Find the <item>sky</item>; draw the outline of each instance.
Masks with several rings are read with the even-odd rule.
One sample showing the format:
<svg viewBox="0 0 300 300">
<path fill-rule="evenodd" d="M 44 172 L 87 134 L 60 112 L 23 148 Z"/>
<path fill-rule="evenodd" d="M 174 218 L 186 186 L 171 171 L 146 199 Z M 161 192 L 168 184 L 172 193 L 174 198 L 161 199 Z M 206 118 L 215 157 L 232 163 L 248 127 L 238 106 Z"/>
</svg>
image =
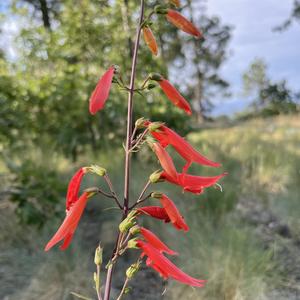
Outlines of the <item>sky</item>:
<svg viewBox="0 0 300 300">
<path fill-rule="evenodd" d="M 207 13 L 211 16 L 216 15 L 220 17 L 223 23 L 233 26 L 232 38 L 229 44 L 229 58 L 224 64 L 221 69 L 221 73 L 231 86 L 232 97 L 224 99 L 218 97 L 214 100 L 215 108 L 212 115 L 226 114 L 231 115 L 244 109 L 249 103 L 245 98 L 241 96 L 242 86 L 242 75 L 247 69 L 251 63 L 256 58 L 263 58 L 267 64 L 269 77 L 274 81 L 286 79 L 289 87 L 295 91 L 300 91 L 300 23 L 294 23 L 290 28 L 283 32 L 274 32 L 273 28 L 282 24 L 289 17 L 293 4 L 293 0 L 207 0 Z M 0 47 L 4 45 L 8 55 L 13 59 L 16 54 L 13 47 L 13 37 L 18 31 L 18 22 L 9 19 L 2 25 L 3 33 L 0 37 Z M 0 0 L 0 12 L 6 11 L 4 3 L 10 0 Z M 196 5 L 198 0 L 194 0 Z"/>
<path fill-rule="evenodd" d="M 242 75 L 247 69 L 250 64 L 256 57 L 263 58 L 269 67 L 268 72 L 271 79 L 275 80 L 287 79 L 289 87 L 296 91 L 300 91 L 300 23 L 295 23 L 287 30 L 283 32 L 273 32 L 273 28 L 282 24 L 288 17 L 293 6 L 293 0 L 286 0 L 282 1 L 276 0 L 207 0 L 207 11 L 209 15 L 216 15 L 221 17 L 223 23 L 230 24 L 234 26 L 232 39 L 229 45 L 231 55 L 222 67 L 221 74 L 230 82 L 233 95 L 230 99 L 214 99 L 215 106 L 214 115 L 223 114 L 232 114 L 243 109 L 248 103 L 240 96 L 242 88 Z"/>
</svg>

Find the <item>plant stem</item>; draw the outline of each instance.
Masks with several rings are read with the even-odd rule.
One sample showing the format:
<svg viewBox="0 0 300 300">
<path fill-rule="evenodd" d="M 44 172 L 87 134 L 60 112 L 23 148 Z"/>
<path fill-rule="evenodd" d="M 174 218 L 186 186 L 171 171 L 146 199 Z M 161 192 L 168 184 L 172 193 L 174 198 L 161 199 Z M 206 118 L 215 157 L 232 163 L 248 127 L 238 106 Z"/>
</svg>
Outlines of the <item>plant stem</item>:
<svg viewBox="0 0 300 300">
<path fill-rule="evenodd" d="M 144 14 L 144 0 L 141 0 L 140 16 L 138 29 L 137 30 L 136 38 L 132 63 L 131 76 L 129 89 L 128 100 L 127 123 L 126 147 L 125 167 L 124 190 L 124 215 L 126 216 L 128 212 L 129 196 L 130 171 L 131 167 L 130 165 L 131 161 L 131 155 L 130 151 L 131 145 L 132 127 L 133 99 L 134 91 L 135 77 L 139 45 L 141 32 L 141 26 L 143 22 Z"/>
<path fill-rule="evenodd" d="M 125 292 L 127 285 L 129 281 L 129 280 L 128 276 L 125 281 L 121 291 L 117 299 L 117 300 L 121 300 Z"/>
<path fill-rule="evenodd" d="M 132 61 L 131 75 L 130 82 L 128 98 L 127 126 L 126 140 L 125 157 L 125 166 L 124 189 L 124 196 L 123 215 L 123 219 L 127 216 L 128 212 L 129 200 L 130 166 L 131 158 L 130 147 L 131 149 L 132 126 L 133 100 L 136 68 L 138 53 L 142 25 L 144 17 L 144 0 L 141 0 L 140 8 L 140 12 L 139 23 L 137 30 L 133 56 Z M 107 274 L 104 296 L 104 300 L 109 300 L 110 296 L 113 269 L 115 264 L 111 264 L 108 269 Z M 117 250 L 122 239 L 122 235 L 123 234 L 119 233 L 113 255 Z"/>
</svg>

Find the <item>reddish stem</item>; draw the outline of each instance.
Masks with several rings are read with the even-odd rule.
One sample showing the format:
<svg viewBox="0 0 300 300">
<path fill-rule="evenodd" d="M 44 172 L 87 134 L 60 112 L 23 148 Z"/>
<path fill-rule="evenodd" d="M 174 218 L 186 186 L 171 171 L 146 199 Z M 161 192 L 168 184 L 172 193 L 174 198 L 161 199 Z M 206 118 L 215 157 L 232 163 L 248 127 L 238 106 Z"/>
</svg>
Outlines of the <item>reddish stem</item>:
<svg viewBox="0 0 300 300">
<path fill-rule="evenodd" d="M 126 144 L 125 153 L 125 167 L 124 190 L 123 220 L 127 215 L 128 214 L 130 181 L 131 158 L 130 147 L 131 149 L 132 126 L 133 121 L 132 119 L 133 105 L 133 101 L 135 78 L 137 61 L 139 45 L 142 25 L 144 17 L 144 0 L 141 0 L 140 16 L 139 20 L 139 24 L 137 30 L 132 62 L 131 75 L 129 90 L 128 101 L 127 124 Z M 108 268 L 105 289 L 104 296 L 104 300 L 109 300 L 110 296 L 112 279 L 112 275 L 115 263 L 112 263 Z M 113 254 L 113 257 L 119 246 L 121 239 L 122 241 L 122 236 L 119 232 L 116 244 Z"/>
</svg>

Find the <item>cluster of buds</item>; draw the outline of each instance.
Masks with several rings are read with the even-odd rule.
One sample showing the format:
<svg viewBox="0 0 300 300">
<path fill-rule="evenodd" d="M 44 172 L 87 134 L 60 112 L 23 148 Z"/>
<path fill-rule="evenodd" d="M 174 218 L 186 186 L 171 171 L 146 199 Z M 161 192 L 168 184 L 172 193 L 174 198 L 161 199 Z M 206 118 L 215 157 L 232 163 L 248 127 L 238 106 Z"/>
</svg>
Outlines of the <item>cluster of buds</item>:
<svg viewBox="0 0 300 300">
<path fill-rule="evenodd" d="M 181 187 L 183 191 L 187 191 L 196 194 L 200 194 L 207 188 L 216 184 L 226 173 L 208 177 L 193 175 L 187 173 L 192 163 L 213 167 L 220 167 L 220 164 L 209 159 L 200 153 L 181 136 L 161 122 L 152 122 L 144 118 L 136 120 L 133 132 L 127 133 L 126 154 L 127 160 L 134 149 L 138 149 L 146 142 L 154 152 L 162 168 L 151 174 L 140 196 L 133 205 L 129 207 L 129 201 L 125 193 L 123 206 L 120 202 L 105 168 L 94 165 L 80 168 L 70 180 L 66 197 L 66 215 L 64 221 L 45 247 L 45 252 L 63 240 L 60 250 L 65 250 L 71 242 L 89 198 L 98 193 L 114 200 L 122 212 L 123 218 L 119 226 L 119 233 L 115 249 L 112 258 L 107 266 L 109 270 L 119 256 L 129 249 L 137 249 L 141 252 L 136 263 L 131 264 L 126 273 L 126 280 L 118 300 L 126 291 L 126 284 L 139 271 L 142 260 L 146 257 L 145 264 L 156 271 L 165 279 L 172 279 L 191 286 L 200 287 L 204 286 L 205 280 L 196 279 L 185 273 L 172 263 L 166 255 L 173 256 L 179 254 L 170 248 L 154 233 L 140 224 L 145 215 L 172 225 L 177 230 L 188 231 L 189 227 L 176 205 L 166 194 L 152 191 L 148 196 L 144 197 L 146 190 L 153 184 L 160 182 L 167 182 Z M 189 115 L 193 114 L 190 104 L 168 80 L 158 73 L 150 73 L 138 89 L 134 89 L 134 79 L 129 87 L 125 86 L 118 66 L 112 65 L 100 78 L 90 98 L 89 110 L 92 115 L 103 109 L 109 96 L 112 84 L 116 83 L 124 90 L 129 91 L 129 99 L 136 92 L 141 92 L 146 89 L 151 90 L 158 85 L 164 94 L 175 106 Z M 158 55 L 158 46 L 154 35 L 151 29 L 152 24 L 150 17 L 155 14 L 165 16 L 166 20 L 181 30 L 197 38 L 202 38 L 202 33 L 193 24 L 177 11 L 167 6 L 158 5 L 145 19 L 142 6 L 141 19 L 136 41 L 135 56 L 137 53 L 139 38 L 142 31 L 146 44 L 154 56 Z M 80 186 L 85 174 L 94 174 L 104 179 L 109 190 L 105 192 L 99 188 L 88 188 L 79 196 Z M 102 299 L 100 281 L 100 270 L 102 263 L 102 248 L 98 246 L 95 252 L 94 262 L 97 268 L 94 277 L 98 299 Z M 185 162 L 182 171 L 178 172 L 171 156 L 167 150 L 170 145 L 182 158 Z M 149 198 L 156 199 L 160 204 L 155 206 L 138 206 Z M 132 123 L 132 112 L 129 104 L 128 112 L 128 132 Z M 110 284 L 111 280 L 107 279 L 109 286 L 105 290 L 105 300 L 109 299 Z M 179 0 L 170 0 L 171 5 L 177 7 L 181 6 Z M 128 181 L 125 180 L 125 190 L 128 190 Z M 138 137 L 137 134 L 140 130 L 144 130 Z"/>
</svg>

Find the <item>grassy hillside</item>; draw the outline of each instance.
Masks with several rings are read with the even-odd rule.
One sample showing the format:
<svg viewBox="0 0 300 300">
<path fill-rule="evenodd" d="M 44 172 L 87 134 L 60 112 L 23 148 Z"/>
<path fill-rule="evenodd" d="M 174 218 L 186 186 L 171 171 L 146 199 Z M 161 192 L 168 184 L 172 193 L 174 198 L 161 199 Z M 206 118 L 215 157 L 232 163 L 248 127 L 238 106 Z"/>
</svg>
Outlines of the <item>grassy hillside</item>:
<svg viewBox="0 0 300 300">
<path fill-rule="evenodd" d="M 296 299 L 300 289 L 299 250 L 300 226 L 299 216 L 300 210 L 300 117 L 280 117 L 275 119 L 253 120 L 227 128 L 209 129 L 191 134 L 188 138 L 196 147 L 211 158 L 224 164 L 220 171 L 193 165 L 191 172 L 198 174 L 217 174 L 225 170 L 230 174 L 221 181 L 223 192 L 213 188 L 209 189 L 202 195 L 182 194 L 178 188 L 162 184 L 156 185 L 154 189 L 164 190 L 178 205 L 191 229 L 187 234 L 176 232 L 172 227 L 145 219 L 146 226 L 151 226 L 170 247 L 181 254 L 174 262 L 190 274 L 208 280 L 207 286 L 200 290 L 194 289 L 172 282 L 165 284 L 153 273 L 145 271 L 138 282 L 139 286 L 134 295 L 128 295 L 127 299 L 196 299 L 219 300 Z M 58 217 L 48 221 L 43 230 L 38 230 L 18 224 L 12 211 L 12 206 L 3 198 L 1 202 L 0 233 L 0 277 L 1 281 L 0 297 L 7 300 L 22 299 L 26 300 L 45 299 L 73 299 L 68 292 L 75 291 L 92 297 L 93 248 L 100 239 L 106 245 L 105 249 L 109 254 L 111 237 L 115 230 L 114 220 L 116 213 L 111 204 L 100 198 L 89 205 L 78 232 L 70 249 L 65 253 L 55 250 L 48 254 L 42 253 L 43 246 L 61 221 Z M 137 157 L 144 162 L 143 167 L 135 161 L 133 165 L 135 180 L 132 186 L 132 194 L 137 195 L 143 185 L 146 174 L 157 168 L 156 162 L 149 160 L 150 154 L 144 151 Z M 100 161 L 102 165 L 113 168 L 112 176 L 119 193 L 122 189 L 121 174 L 117 175 L 118 164 L 110 159 L 119 155 L 117 149 L 115 154 L 102 154 L 96 161 Z M 49 163 L 50 157 L 47 164 L 65 173 L 70 163 L 56 158 Z M 91 163 L 90 157 L 82 157 L 80 164 Z M 124 277 L 120 271 L 116 276 L 119 280 Z M 114 291 L 120 288 L 117 281 Z M 57 204 L 59 209 L 64 209 L 62 204 Z M 41 153 L 41 165 L 45 161 Z M 133 280 L 132 285 L 136 285 L 137 281 Z M 178 159 L 178 166 L 183 163 Z"/>
</svg>

